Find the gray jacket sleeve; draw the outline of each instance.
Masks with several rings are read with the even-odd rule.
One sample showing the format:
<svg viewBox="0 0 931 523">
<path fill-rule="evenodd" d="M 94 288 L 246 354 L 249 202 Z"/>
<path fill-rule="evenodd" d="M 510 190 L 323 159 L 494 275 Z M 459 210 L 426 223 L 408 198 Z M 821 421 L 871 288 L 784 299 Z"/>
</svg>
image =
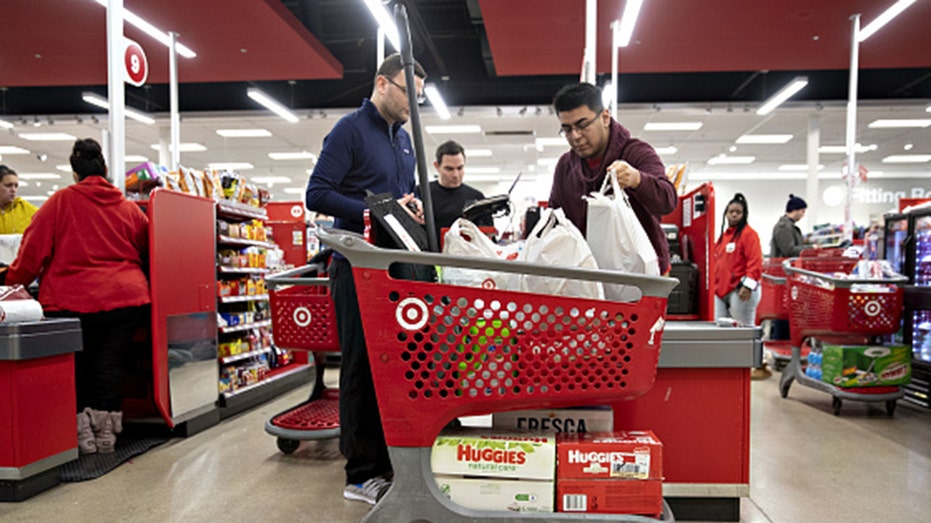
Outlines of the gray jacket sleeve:
<svg viewBox="0 0 931 523">
<path fill-rule="evenodd" d="M 774 228 L 772 236 L 771 257 L 797 257 L 805 247 L 800 233 L 791 221 L 781 219 Z"/>
</svg>

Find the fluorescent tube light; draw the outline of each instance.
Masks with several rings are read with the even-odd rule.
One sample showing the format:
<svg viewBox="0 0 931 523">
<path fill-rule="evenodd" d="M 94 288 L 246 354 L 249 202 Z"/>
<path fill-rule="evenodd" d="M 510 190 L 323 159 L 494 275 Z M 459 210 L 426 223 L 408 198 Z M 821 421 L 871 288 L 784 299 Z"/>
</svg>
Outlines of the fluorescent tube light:
<svg viewBox="0 0 931 523">
<path fill-rule="evenodd" d="M 0 128 L 8 129 L 12 129 L 14 126 L 13 124 L 4 120 L 0 120 Z"/>
<path fill-rule="evenodd" d="M 490 157 L 494 155 L 491 149 L 475 149 L 467 148 L 465 151 L 465 155 L 470 158 L 485 157 Z"/>
<path fill-rule="evenodd" d="M 552 158 L 539 158 L 536 160 L 536 164 L 542 166 L 550 167 L 554 167 L 558 163 L 559 157 L 554 157 Z"/>
<path fill-rule="evenodd" d="M 29 150 L 14 146 L 0 146 L 0 154 L 7 154 L 11 155 L 18 154 L 30 154 Z"/>
<path fill-rule="evenodd" d="M 247 162 L 216 162 L 214 163 L 208 163 L 208 168 L 214 170 L 228 170 L 232 171 L 239 170 L 249 170 L 254 168 L 254 164 Z"/>
<path fill-rule="evenodd" d="M 808 164 L 784 164 L 777 167 L 777 171 L 808 171 Z M 816 169 L 820 171 L 824 169 L 824 164 L 819 164 Z"/>
<path fill-rule="evenodd" d="M 438 125 L 434 126 L 425 126 L 426 132 L 430 134 L 474 134 L 483 132 L 481 126 L 477 125 Z"/>
<path fill-rule="evenodd" d="M 272 152 L 268 153 L 269 158 L 276 160 L 316 160 L 317 156 L 313 153 L 305 151 L 299 152 Z"/>
<path fill-rule="evenodd" d="M 296 123 L 300 120 L 296 115 L 287 108 L 258 89 L 254 88 L 248 88 L 247 95 L 254 100 L 280 116 L 287 121 L 291 123 Z"/>
<path fill-rule="evenodd" d="M 744 165 L 753 163 L 755 160 L 755 156 L 731 156 L 721 155 L 710 159 L 706 162 L 710 165 L 726 165 L 730 164 L 735 165 Z"/>
<path fill-rule="evenodd" d="M 824 154 L 847 154 L 847 147 L 844 145 L 825 145 L 819 147 L 818 152 Z M 876 144 L 872 144 L 865 146 L 857 142 L 854 147 L 855 153 L 864 153 L 877 150 L 878 146 Z"/>
<path fill-rule="evenodd" d="M 876 119 L 867 126 L 870 128 L 925 128 L 931 126 L 931 119 Z"/>
<path fill-rule="evenodd" d="M 18 135 L 21 139 L 33 141 L 74 141 L 78 138 L 74 136 L 66 133 L 22 133 Z"/>
<path fill-rule="evenodd" d="M 62 175 L 55 173 L 19 173 L 18 178 L 25 180 L 58 180 L 62 179 Z"/>
<path fill-rule="evenodd" d="M 282 191 L 283 192 L 287 194 L 305 194 L 306 190 L 306 188 L 302 187 L 286 187 L 288 188 L 283 188 Z"/>
<path fill-rule="evenodd" d="M 109 110 L 109 104 L 108 99 L 94 93 L 84 92 L 82 95 L 82 99 L 89 104 Z M 150 125 L 155 123 L 155 121 L 152 117 L 134 109 L 128 107 L 124 107 L 124 114 L 128 117 L 137 121 Z"/>
<path fill-rule="evenodd" d="M 56 169 L 67 173 L 71 173 L 72 172 L 72 168 L 70 164 L 58 164 L 60 165 L 56 165 Z"/>
<path fill-rule="evenodd" d="M 399 33 L 396 25 L 384 5 L 380 0 L 363 0 L 366 5 L 392 45 L 394 46 L 395 50 L 399 51 L 401 50 Z"/>
<path fill-rule="evenodd" d="M 424 87 L 424 92 L 437 113 L 441 120 L 447 120 L 451 118 L 448 108 L 445 103 L 445 102 L 434 84 L 429 84 Z"/>
<path fill-rule="evenodd" d="M 149 161 L 148 160 L 148 158 L 144 156 L 140 155 L 127 155 L 124 157 L 124 161 L 129 162 L 137 162 L 141 163 Z"/>
<path fill-rule="evenodd" d="M 267 184 L 271 185 L 277 183 L 290 183 L 294 181 L 290 177 L 280 176 L 259 176 L 257 177 L 250 177 L 250 181 L 255 182 L 253 183 Z"/>
<path fill-rule="evenodd" d="M 220 136 L 226 138 L 246 138 L 269 137 L 273 136 L 271 132 L 265 129 L 219 129 L 215 132 Z"/>
<path fill-rule="evenodd" d="M 208 150 L 204 145 L 197 143 L 179 143 L 179 152 L 202 152 Z M 152 144 L 150 147 L 158 152 L 161 149 L 159 144 Z M 168 146 L 169 152 L 174 151 L 170 143 Z"/>
<path fill-rule="evenodd" d="M 739 137 L 736 141 L 737 144 L 785 144 L 793 138 L 793 134 L 759 134 L 755 135 L 751 134 L 746 134 Z"/>
<path fill-rule="evenodd" d="M 670 155 L 676 154 L 678 150 L 676 146 L 668 146 L 664 147 L 655 147 L 654 149 L 658 154 L 663 155 L 663 154 Z"/>
<path fill-rule="evenodd" d="M 621 17 L 620 22 L 618 41 L 618 47 L 625 47 L 629 45 L 643 2 L 643 0 L 626 0 L 624 11 Z"/>
<path fill-rule="evenodd" d="M 545 137 L 541 138 L 536 138 L 534 142 L 534 147 L 541 152 L 543 148 L 549 146 L 556 146 L 567 147 L 567 142 L 565 138 L 561 137 Z"/>
<path fill-rule="evenodd" d="M 887 9 L 874 20 L 861 29 L 858 35 L 858 41 L 862 42 L 877 32 L 881 28 L 907 8 L 913 4 L 916 0 L 900 0 Z"/>
<path fill-rule="evenodd" d="M 701 122 L 649 122 L 644 127 L 644 131 L 694 131 L 700 129 L 704 123 Z"/>
<path fill-rule="evenodd" d="M 787 85 L 769 99 L 755 112 L 760 116 L 768 114 L 792 96 L 805 87 L 808 83 L 807 77 L 799 76 L 794 79 Z"/>
<path fill-rule="evenodd" d="M 882 159 L 882 163 L 923 163 L 931 161 L 931 154 L 905 154 L 903 155 L 891 155 Z"/>
<path fill-rule="evenodd" d="M 470 176 L 474 174 L 495 174 L 500 173 L 500 167 L 468 167 L 467 170 Z"/>
<path fill-rule="evenodd" d="M 40 202 L 48 200 L 49 196 L 23 196 L 23 199 L 36 202 Z"/>
<path fill-rule="evenodd" d="M 148 22 L 124 7 L 123 12 L 123 17 L 126 22 L 136 27 L 153 38 L 170 48 L 171 37 L 167 33 L 157 28 Z M 197 56 L 191 49 L 176 41 L 176 49 L 177 53 L 186 58 L 193 58 Z M 108 8 L 108 0 L 96 0 L 97 3 Z"/>
</svg>

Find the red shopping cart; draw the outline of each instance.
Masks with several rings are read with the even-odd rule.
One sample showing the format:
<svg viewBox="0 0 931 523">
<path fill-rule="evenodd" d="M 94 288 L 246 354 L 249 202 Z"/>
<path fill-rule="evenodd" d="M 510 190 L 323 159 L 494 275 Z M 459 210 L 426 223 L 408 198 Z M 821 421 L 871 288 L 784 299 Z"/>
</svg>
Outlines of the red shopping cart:
<svg viewBox="0 0 931 523">
<path fill-rule="evenodd" d="M 899 386 L 843 388 L 808 376 L 802 372 L 801 353 L 804 346 L 818 346 L 822 341 L 837 344 L 866 344 L 875 342 L 876 337 L 896 332 L 900 328 L 904 291 L 902 285 L 908 282 L 904 276 L 882 279 L 857 279 L 844 276 L 860 261 L 856 258 L 817 256 L 786 259 L 783 264 L 788 277 L 785 301 L 790 323 L 792 350 L 792 358 L 779 380 L 781 396 L 786 398 L 793 381 L 831 394 L 834 414 L 839 414 L 843 399 L 870 402 L 885 402 L 887 413 L 893 415 L 897 400 L 905 394 Z"/>
<path fill-rule="evenodd" d="M 667 295 L 678 281 L 669 278 L 632 275 L 611 271 L 542 266 L 526 263 L 381 249 L 366 243 L 361 236 L 337 231 L 320 233 L 321 241 L 346 256 L 353 267 L 364 330 L 382 422 L 395 474 L 391 489 L 365 518 L 366 522 L 427 521 L 457 522 L 492 521 L 657 521 L 643 516 L 580 514 L 522 514 L 469 510 L 452 503 L 440 493 L 431 471 L 430 454 L 434 440 L 444 426 L 455 417 L 532 407 L 550 408 L 635 398 L 647 392 L 654 382 L 663 331 Z M 626 303 L 392 279 L 388 274 L 388 267 L 395 262 L 458 267 L 636 285 L 644 294 L 638 302 Z"/>
<path fill-rule="evenodd" d="M 774 321 L 788 321 L 788 313 L 785 306 L 786 274 L 781 264 L 785 258 L 772 258 L 764 260 L 761 282 L 761 298 L 757 310 L 756 320 L 757 324 L 767 320 Z M 772 355 L 775 369 L 782 370 L 791 359 L 792 349 L 791 341 L 783 339 L 768 339 L 763 342 L 764 351 L 768 351 Z M 802 352 L 801 358 L 804 364 L 807 357 L 807 347 Z"/>
<path fill-rule="evenodd" d="M 269 289 L 273 337 L 276 345 L 283 348 L 316 352 L 336 352 L 340 350 L 336 325 L 335 311 L 323 262 L 318 262 L 266 277 L 266 283 Z M 332 438 L 339 435 L 338 390 L 328 388 L 319 398 L 311 397 L 298 405 L 275 415 L 265 423 L 265 431 L 277 438 L 277 446 L 284 453 L 292 453 L 298 449 L 300 441 Z M 322 380 L 322 369 L 317 368 L 317 380 Z"/>
</svg>

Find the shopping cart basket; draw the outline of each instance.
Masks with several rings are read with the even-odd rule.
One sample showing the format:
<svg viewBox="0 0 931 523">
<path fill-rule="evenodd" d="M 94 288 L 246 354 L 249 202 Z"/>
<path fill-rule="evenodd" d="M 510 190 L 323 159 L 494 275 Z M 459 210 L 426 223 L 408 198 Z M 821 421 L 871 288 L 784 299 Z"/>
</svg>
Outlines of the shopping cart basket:
<svg viewBox="0 0 931 523">
<path fill-rule="evenodd" d="M 845 277 L 836 277 L 831 274 L 850 272 L 859 260 L 855 258 L 835 257 L 803 257 L 784 260 L 783 266 L 787 274 L 787 288 L 786 305 L 789 315 L 792 344 L 792 359 L 782 374 L 780 381 L 781 397 L 786 397 L 793 381 L 831 394 L 834 413 L 839 414 L 843 399 L 871 402 L 885 402 L 888 415 L 893 414 L 897 400 L 905 394 L 900 387 L 874 387 L 842 388 L 807 376 L 802 372 L 801 351 L 810 338 L 820 338 L 836 343 L 869 343 L 875 337 L 893 333 L 899 329 L 903 307 L 904 285 L 908 280 L 904 276 L 882 279 L 857 279 Z"/>
<path fill-rule="evenodd" d="M 764 260 L 761 282 L 761 298 L 757 310 L 756 319 L 757 325 L 766 320 L 775 321 L 788 321 L 788 314 L 785 304 L 786 274 L 782 265 L 784 258 L 772 258 Z M 763 341 L 764 351 L 768 351 L 772 356 L 776 370 L 780 370 L 786 366 L 791 359 L 791 340 L 778 339 L 768 339 Z M 807 355 L 807 349 L 802 354 L 803 363 Z"/>
<path fill-rule="evenodd" d="M 329 280 L 325 275 L 325 266 L 322 261 L 266 277 L 266 283 L 269 289 L 274 341 L 279 348 L 317 352 L 340 351 L 333 301 L 329 291 Z M 285 453 L 291 453 L 297 450 L 301 440 L 309 440 L 333 438 L 339 435 L 338 391 L 326 390 L 321 398 L 311 398 L 294 407 L 274 415 L 265 425 L 266 432 L 277 437 L 278 448 Z M 322 369 L 317 368 L 317 380 L 322 379 Z"/>
<path fill-rule="evenodd" d="M 392 487 L 364 520 L 370 522 L 426 521 L 445 522 L 486 521 L 656 521 L 650 518 L 623 515 L 523 514 L 469 510 L 454 504 L 441 494 L 433 478 L 430 463 L 431 446 L 444 425 L 456 417 L 527 408 L 554 408 L 635 398 L 647 392 L 654 382 L 662 337 L 667 295 L 678 282 L 671 278 L 631 275 L 613 271 L 541 266 L 529 263 L 380 249 L 365 242 L 361 236 L 341 231 L 322 231 L 320 241 L 345 255 L 352 264 L 369 358 L 387 444 L 395 473 Z M 391 279 L 386 270 L 394 262 L 433 265 L 637 285 L 644 295 L 638 302 L 625 303 Z"/>
</svg>

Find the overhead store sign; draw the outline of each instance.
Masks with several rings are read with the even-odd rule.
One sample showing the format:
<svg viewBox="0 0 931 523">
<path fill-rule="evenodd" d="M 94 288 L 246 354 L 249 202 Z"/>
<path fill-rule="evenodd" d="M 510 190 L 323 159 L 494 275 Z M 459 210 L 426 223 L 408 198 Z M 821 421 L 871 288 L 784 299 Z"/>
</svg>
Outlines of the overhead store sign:
<svg viewBox="0 0 931 523">
<path fill-rule="evenodd" d="M 125 37 L 124 54 L 124 63 L 126 75 L 125 81 L 133 86 L 140 87 L 145 83 L 149 69 L 146 56 L 141 46 L 137 43 Z"/>
</svg>

